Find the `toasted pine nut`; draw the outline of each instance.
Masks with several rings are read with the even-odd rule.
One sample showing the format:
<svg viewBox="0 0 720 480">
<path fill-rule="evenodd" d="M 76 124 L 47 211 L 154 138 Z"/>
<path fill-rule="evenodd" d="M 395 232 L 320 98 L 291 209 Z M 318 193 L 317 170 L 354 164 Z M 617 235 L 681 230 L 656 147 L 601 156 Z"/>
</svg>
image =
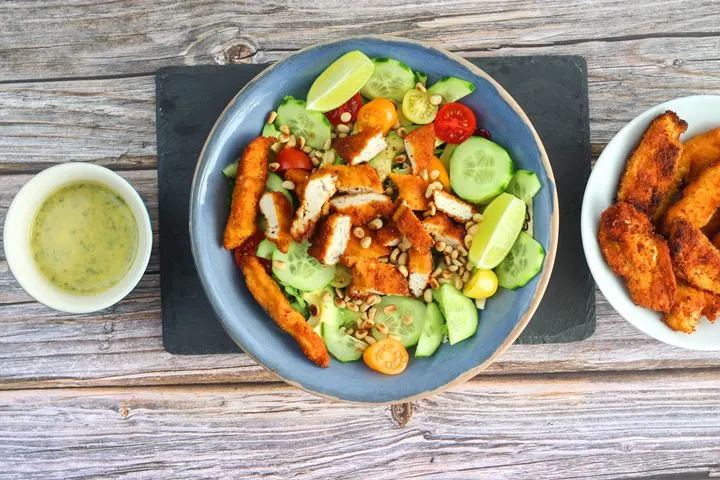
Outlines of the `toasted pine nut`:
<svg viewBox="0 0 720 480">
<path fill-rule="evenodd" d="M 389 258 L 386 256 L 382 256 L 384 257 L 379 257 L 379 259 L 378 259 L 380 263 L 387 263 L 389 262 Z"/>
<path fill-rule="evenodd" d="M 470 235 L 474 235 L 477 231 L 479 227 L 479 225 L 475 224 L 467 230 L 467 234 Z"/>
<path fill-rule="evenodd" d="M 397 341 L 401 341 L 402 340 L 400 336 L 394 334 L 390 334 L 386 337 Z"/>
<path fill-rule="evenodd" d="M 266 118 L 266 123 L 270 124 L 274 123 L 275 120 L 277 116 L 277 112 L 275 111 L 271 111 L 268 115 L 267 120 Z"/>
<path fill-rule="evenodd" d="M 349 133 L 350 131 L 350 129 L 347 124 L 341 123 L 336 126 L 337 133 Z"/>
<path fill-rule="evenodd" d="M 346 305 L 344 300 L 343 299 L 339 297 L 335 297 L 334 301 L 337 307 L 340 308 L 345 308 Z"/>
<path fill-rule="evenodd" d="M 425 195 L 424 193 L 425 198 L 429 198 L 432 197 L 436 189 L 433 184 L 431 184 L 426 188 Z"/>
<path fill-rule="evenodd" d="M 346 301 L 346 308 L 349 310 L 354 312 L 358 312 L 359 310 L 359 306 L 353 303 L 347 303 Z"/>
<path fill-rule="evenodd" d="M 401 251 L 405 251 L 409 249 L 412 245 L 409 240 L 404 235 L 401 241 L 398 246 L 399 247 Z"/>
<path fill-rule="evenodd" d="M 444 253 L 448 255 L 450 255 L 453 250 L 452 246 L 448 245 L 445 248 Z"/>
<path fill-rule="evenodd" d="M 464 282 L 468 282 L 470 278 L 471 274 L 471 272 L 470 271 L 466 271 L 462 274 L 462 278 Z"/>
<path fill-rule="evenodd" d="M 437 170 L 432 170 L 430 173 L 430 178 L 434 180 L 436 179 L 440 176 L 440 172 Z"/>
<path fill-rule="evenodd" d="M 448 270 L 446 270 L 441 274 L 441 278 L 447 279 L 448 278 L 451 276 L 452 276 L 452 272 Z"/>
<path fill-rule="evenodd" d="M 335 155 L 334 151 L 330 150 L 324 152 L 322 160 L 324 164 L 330 164 L 334 162 L 335 160 Z"/>
<path fill-rule="evenodd" d="M 467 222 L 466 222 L 464 226 L 466 230 L 474 226 L 475 224 L 476 223 L 471 220 Z"/>
<path fill-rule="evenodd" d="M 344 298 L 344 292 L 339 287 L 335 287 L 335 293 L 337 297 Z"/>
<path fill-rule="evenodd" d="M 313 153 L 313 156 L 319 159 L 322 159 L 324 152 L 319 150 L 315 150 Z"/>
<path fill-rule="evenodd" d="M 305 145 L 302 149 L 303 152 L 307 154 L 309 154 L 314 150 L 309 145 Z"/>
<path fill-rule="evenodd" d="M 447 269 L 451 272 L 455 272 L 457 271 L 459 267 L 458 266 L 453 264 L 454 265 L 449 265 Z"/>
<path fill-rule="evenodd" d="M 431 289 L 426 289 L 423 293 L 423 300 L 427 303 L 428 303 L 432 302 L 433 298 L 432 291 Z"/>
<path fill-rule="evenodd" d="M 429 100 L 432 105 L 438 105 L 442 103 L 443 98 L 439 95 L 435 94 L 430 96 Z"/>
<path fill-rule="evenodd" d="M 454 283 L 455 288 L 458 290 L 462 290 L 464 286 L 464 283 L 460 277 L 456 277 Z"/>
<path fill-rule="evenodd" d="M 365 320 L 362 325 L 362 328 L 365 329 L 369 329 L 373 327 L 374 326 L 374 322 L 370 320 Z"/>
<path fill-rule="evenodd" d="M 304 149 L 306 142 L 305 138 L 301 136 L 297 137 L 297 145 L 301 150 Z"/>
<path fill-rule="evenodd" d="M 272 264 L 273 269 L 282 270 L 283 270 L 286 268 L 286 264 L 284 262 L 280 261 L 273 261 Z"/>
<path fill-rule="evenodd" d="M 431 277 L 432 278 L 436 277 L 442 273 L 442 268 L 440 267 L 438 267 L 432 272 Z"/>
<path fill-rule="evenodd" d="M 461 246 L 458 246 L 457 248 L 460 253 L 460 255 L 465 256 L 469 255 L 468 254 L 467 248 L 466 250 L 465 247 Z"/>
<path fill-rule="evenodd" d="M 441 241 L 437 243 L 436 243 L 435 247 L 438 252 L 443 252 L 445 249 L 447 245 L 443 242 Z"/>
<path fill-rule="evenodd" d="M 290 134 L 290 130 L 289 126 L 284 124 L 279 127 L 279 131 L 284 134 L 289 136 Z"/>
<path fill-rule="evenodd" d="M 471 235 L 466 235 L 464 238 L 464 243 L 465 247 L 469 249 L 471 247 L 472 239 L 473 241 L 473 236 Z"/>
<path fill-rule="evenodd" d="M 289 190 L 294 190 L 295 188 L 296 187 L 294 182 L 287 180 L 286 180 L 282 182 L 281 186 L 286 189 Z"/>
<path fill-rule="evenodd" d="M 416 89 L 424 93 L 428 90 L 426 88 L 421 82 L 417 82 L 415 86 Z"/>
<path fill-rule="evenodd" d="M 348 134 L 344 132 L 341 132 L 337 134 L 338 138 L 344 138 L 348 136 Z"/>
<path fill-rule="evenodd" d="M 396 263 L 400 252 L 399 248 L 394 248 L 390 255 L 390 260 L 392 263 Z"/>
<path fill-rule="evenodd" d="M 443 190 L 444 187 L 442 183 L 438 181 L 433 181 L 430 185 L 434 186 L 435 188 L 435 190 Z"/>
<path fill-rule="evenodd" d="M 424 181 L 428 181 L 429 180 L 429 176 L 427 170 L 428 169 L 424 169 L 420 171 L 420 175 L 421 177 Z"/>
<path fill-rule="evenodd" d="M 483 217 L 482 214 L 478 213 L 477 213 L 473 215 L 472 220 L 477 223 L 482 221 Z"/>
<path fill-rule="evenodd" d="M 271 146 L 271 150 L 275 152 L 275 153 L 279 153 L 282 149 L 284 146 L 282 142 L 277 141 Z"/>
<path fill-rule="evenodd" d="M 328 139 L 327 139 L 323 145 L 322 149 L 325 150 L 329 150 L 331 147 L 331 143 L 332 143 L 330 138 Z"/>
<path fill-rule="evenodd" d="M 345 333 L 349 335 L 353 335 L 354 331 L 355 330 L 351 327 L 349 327 L 347 328 Z"/>
<path fill-rule="evenodd" d="M 408 277 L 409 273 L 407 267 L 404 265 L 400 265 L 399 267 L 398 265 L 398 270 L 404 277 Z"/>
<path fill-rule="evenodd" d="M 356 349 L 362 352 L 364 352 L 367 348 L 368 345 L 366 345 L 362 343 L 356 343 L 355 346 Z M 366 337 L 366 341 L 367 343 L 367 339 L 372 337 Z"/>
<path fill-rule="evenodd" d="M 278 136 L 278 140 L 282 143 L 285 144 L 289 142 L 290 136 L 291 135 L 282 133 Z"/>
<path fill-rule="evenodd" d="M 370 295 L 366 301 L 366 302 L 368 305 L 373 306 L 380 302 L 381 300 L 379 296 L 377 295 Z"/>
<path fill-rule="evenodd" d="M 377 314 L 377 308 L 375 307 L 371 307 L 368 311 L 368 319 L 372 321 L 374 321 L 375 318 Z"/>
<path fill-rule="evenodd" d="M 365 237 L 365 232 L 363 228 L 361 227 L 356 227 L 352 229 L 353 236 L 354 236 L 359 239 L 361 239 Z"/>
<path fill-rule="evenodd" d="M 355 333 L 355 337 L 360 340 L 361 340 L 367 336 L 368 332 L 366 329 L 362 329 L 360 330 L 359 330 Z"/>
<path fill-rule="evenodd" d="M 359 306 L 363 303 L 363 299 L 357 298 L 352 300 L 353 303 Z"/>
<path fill-rule="evenodd" d="M 352 118 L 352 114 L 349 112 L 343 112 L 340 116 L 340 118 L 341 122 L 345 123 L 350 122 L 350 121 Z"/>
<path fill-rule="evenodd" d="M 390 314 L 396 311 L 397 309 L 396 305 L 389 305 L 385 307 L 384 306 L 383 313 L 388 314 Z"/>
<path fill-rule="evenodd" d="M 403 127 L 401 127 L 397 129 L 396 132 L 399 137 L 404 138 L 407 134 L 408 133 L 406 129 Z"/>
<path fill-rule="evenodd" d="M 397 260 L 398 265 L 407 265 L 408 263 L 408 253 L 406 252 L 404 252 L 400 254 Z"/>
<path fill-rule="evenodd" d="M 404 163 L 408 159 L 407 155 L 403 154 L 400 154 L 396 156 L 395 155 L 394 162 L 399 164 Z"/>
<path fill-rule="evenodd" d="M 372 243 L 372 238 L 370 237 L 365 237 L 360 240 L 361 247 L 366 249 L 370 247 Z"/>
<path fill-rule="evenodd" d="M 387 334 L 388 333 L 388 329 L 386 325 L 381 323 L 379 323 L 375 325 L 375 327 L 379 332 L 383 334 Z"/>
<path fill-rule="evenodd" d="M 457 259 L 459 254 L 457 250 L 453 250 L 450 254 L 450 255 L 452 259 Z"/>
<path fill-rule="evenodd" d="M 437 212 L 436 206 L 434 202 L 430 202 L 428 208 L 428 213 L 431 215 L 429 216 L 434 216 Z"/>
<path fill-rule="evenodd" d="M 429 286 L 430 284 L 431 288 L 435 289 L 439 288 L 439 284 L 437 279 L 435 278 L 431 278 L 429 281 Z"/>
<path fill-rule="evenodd" d="M 382 228 L 383 227 L 383 223 L 382 219 L 378 218 L 374 219 L 368 223 L 368 227 L 372 230 L 378 230 Z"/>
<path fill-rule="evenodd" d="M 462 267 L 463 265 L 462 261 L 456 258 L 452 258 L 451 256 L 451 261 L 453 265 L 455 265 L 459 267 Z"/>
<path fill-rule="evenodd" d="M 274 172 L 278 170 L 280 166 L 279 163 L 273 162 L 269 164 L 268 167 L 270 171 Z"/>
<path fill-rule="evenodd" d="M 368 345 L 371 345 L 375 343 L 376 341 L 377 340 L 373 337 L 369 335 L 365 337 L 364 340 Z"/>
</svg>

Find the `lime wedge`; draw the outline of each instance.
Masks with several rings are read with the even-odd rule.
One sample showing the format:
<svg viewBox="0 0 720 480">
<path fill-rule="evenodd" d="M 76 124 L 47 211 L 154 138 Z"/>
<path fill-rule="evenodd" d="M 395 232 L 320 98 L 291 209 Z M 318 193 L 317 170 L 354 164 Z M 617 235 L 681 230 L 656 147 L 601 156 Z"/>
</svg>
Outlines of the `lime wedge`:
<svg viewBox="0 0 720 480">
<path fill-rule="evenodd" d="M 503 192 L 489 204 L 483 213 L 483 218 L 473 239 L 469 253 L 469 259 L 476 268 L 486 270 L 495 268 L 507 255 L 513 246 L 522 228 L 525 219 L 526 207 L 525 202 L 512 195 Z"/>
<path fill-rule="evenodd" d="M 361 89 L 372 75 L 374 68 L 373 62 L 359 50 L 354 50 L 343 55 L 324 70 L 315 80 L 309 90 L 307 97 L 307 109 L 325 112 L 335 109 L 346 102 Z"/>
</svg>

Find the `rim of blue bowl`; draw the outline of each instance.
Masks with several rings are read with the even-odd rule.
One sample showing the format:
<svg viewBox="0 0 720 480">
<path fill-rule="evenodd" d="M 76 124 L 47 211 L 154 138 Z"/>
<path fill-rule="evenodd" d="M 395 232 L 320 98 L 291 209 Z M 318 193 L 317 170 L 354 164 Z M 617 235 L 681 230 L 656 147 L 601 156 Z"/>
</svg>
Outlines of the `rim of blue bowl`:
<svg viewBox="0 0 720 480">
<path fill-rule="evenodd" d="M 205 293 L 209 291 L 208 281 L 198 262 L 197 246 L 192 232 L 195 220 L 193 207 L 200 187 L 197 181 L 203 166 L 206 162 L 205 154 L 218 126 L 222 123 L 227 113 L 235 104 L 244 91 L 270 73 L 279 65 L 297 56 L 317 48 L 354 41 L 371 40 L 380 40 L 408 44 L 435 51 L 464 66 L 489 83 L 526 125 L 534 138 L 546 174 L 552 185 L 552 212 L 550 220 L 550 236 L 542 273 L 528 308 L 508 336 L 488 358 L 480 364 L 464 372 L 441 386 L 406 397 L 389 401 L 369 402 L 347 399 L 316 390 L 281 375 L 268 367 L 260 360 L 233 335 L 219 308 L 209 295 L 210 303 L 222 326 L 247 355 L 269 372 L 288 384 L 307 392 L 329 400 L 352 403 L 378 406 L 418 400 L 439 394 L 470 379 L 489 367 L 503 353 L 510 347 L 526 327 L 536 310 L 545 293 L 554 265 L 557 249 L 559 229 L 559 215 L 557 190 L 553 171 L 543 144 L 536 130 L 524 111 L 510 94 L 486 72 L 464 58 L 441 47 L 429 45 L 419 41 L 388 35 L 360 35 L 314 44 L 299 50 L 282 60 L 272 64 L 257 75 L 240 89 L 217 118 L 201 150 L 192 181 L 189 214 L 189 230 L 193 259 Z"/>
</svg>

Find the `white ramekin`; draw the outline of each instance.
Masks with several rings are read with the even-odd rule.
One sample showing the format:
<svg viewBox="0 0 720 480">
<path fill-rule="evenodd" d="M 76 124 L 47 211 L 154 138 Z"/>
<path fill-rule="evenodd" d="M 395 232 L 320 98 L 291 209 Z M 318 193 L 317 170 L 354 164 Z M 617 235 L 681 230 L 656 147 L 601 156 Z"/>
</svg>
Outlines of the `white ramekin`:
<svg viewBox="0 0 720 480">
<path fill-rule="evenodd" d="M 126 180 L 107 168 L 88 163 L 74 162 L 50 167 L 35 176 L 23 186 L 11 203 L 5 220 L 3 238 L 5 255 L 11 271 L 24 290 L 36 300 L 53 309 L 70 313 L 86 313 L 104 309 L 123 299 L 137 284 L 146 270 L 152 247 L 152 231 L 148 212 L 141 198 L 135 190 Z M 63 290 L 50 283 L 42 274 L 32 258 L 30 246 L 31 227 L 35 216 L 43 201 L 51 194 L 67 184 L 81 181 L 91 181 L 105 185 L 123 198 L 135 216 L 138 228 L 138 249 L 134 260 L 127 273 L 120 282 L 108 289 L 97 293 L 85 295 L 74 294 Z"/>
</svg>

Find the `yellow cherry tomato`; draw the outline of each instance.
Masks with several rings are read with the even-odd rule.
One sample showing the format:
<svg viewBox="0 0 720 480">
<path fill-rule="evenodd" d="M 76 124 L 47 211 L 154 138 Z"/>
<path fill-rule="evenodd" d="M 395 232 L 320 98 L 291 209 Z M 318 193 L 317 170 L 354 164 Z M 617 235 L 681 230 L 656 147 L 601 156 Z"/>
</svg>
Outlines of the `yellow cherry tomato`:
<svg viewBox="0 0 720 480">
<path fill-rule="evenodd" d="M 358 112 L 356 127 L 360 132 L 364 129 L 371 128 L 382 130 L 385 135 L 398 120 L 397 110 L 393 102 L 384 98 L 377 98 L 363 105 Z"/>
<path fill-rule="evenodd" d="M 395 375 L 404 371 L 408 364 L 409 359 L 409 355 L 407 350 L 401 342 L 392 338 L 385 338 L 369 346 L 363 353 L 363 360 L 370 368 L 384 374 L 391 375 Z"/>
<path fill-rule="evenodd" d="M 479 299 L 485 299 L 490 297 L 495 294 L 498 288 L 498 280 L 494 271 L 490 270 L 476 270 L 466 284 L 463 293 L 470 298 Z"/>
<path fill-rule="evenodd" d="M 447 170 L 438 157 L 433 156 L 430 161 L 427 168 L 428 172 L 432 173 L 436 169 L 439 173 L 439 177 L 438 175 L 437 180 L 443 185 L 446 190 L 450 191 L 451 188 L 449 176 Z"/>
</svg>

